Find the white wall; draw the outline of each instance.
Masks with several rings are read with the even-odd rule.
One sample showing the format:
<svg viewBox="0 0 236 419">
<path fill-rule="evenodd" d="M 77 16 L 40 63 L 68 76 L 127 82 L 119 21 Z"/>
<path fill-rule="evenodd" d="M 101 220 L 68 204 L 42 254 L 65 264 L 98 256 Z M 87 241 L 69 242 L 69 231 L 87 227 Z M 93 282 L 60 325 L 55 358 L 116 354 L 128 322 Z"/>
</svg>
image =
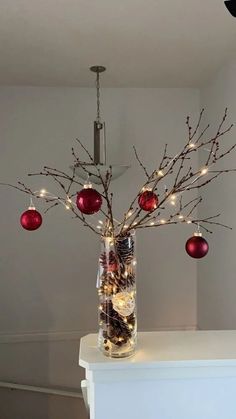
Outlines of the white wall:
<svg viewBox="0 0 236 419">
<path fill-rule="evenodd" d="M 236 288 L 236 260 L 235 256 L 236 240 L 236 178 L 234 173 L 223 177 L 214 184 L 211 183 L 210 187 L 204 192 L 205 202 L 202 207 L 200 214 L 211 214 L 222 213 L 221 221 L 233 227 L 233 232 L 220 228 L 214 228 L 214 235 L 209 238 L 210 248 L 210 254 L 198 266 L 198 324 L 201 329 L 236 329 L 236 306 L 235 302 Z M 224 67 L 211 81 L 207 87 L 201 90 L 201 104 L 206 110 L 206 115 L 205 122 L 210 121 L 212 125 L 210 132 L 214 132 L 216 128 L 216 121 L 219 121 L 224 111 L 225 106 L 229 108 L 229 122 L 236 122 L 236 61 L 234 61 Z M 234 152 L 224 164 L 223 160 L 219 165 L 220 168 L 230 167 L 236 169 L 236 158 Z M 236 132 L 234 127 L 231 133 L 224 138 L 224 142 L 229 146 L 235 143 Z"/>
<path fill-rule="evenodd" d="M 62 207 L 45 215 L 43 227 L 34 233 L 24 231 L 19 224 L 19 217 L 28 205 L 28 197 L 14 190 L 2 187 L 0 230 L 1 234 L 0 279 L 0 342 L 6 342 L 0 346 L 0 380 L 15 381 L 50 386 L 79 387 L 81 375 L 77 367 L 78 336 L 97 329 L 97 296 L 95 288 L 99 243 L 96 237 L 75 220 Z M 95 113 L 94 89 L 44 88 L 0 88 L 0 124 L 1 130 L 0 153 L 0 181 L 15 183 L 19 180 L 30 182 L 34 190 L 45 187 L 52 191 L 56 189 L 46 178 L 45 182 L 36 178 L 26 179 L 25 173 L 39 170 L 45 164 L 67 170 L 71 161 L 69 150 L 79 136 L 87 146 L 92 147 L 93 120 Z M 199 92 L 194 89 L 104 89 L 102 94 L 104 114 L 106 118 L 110 161 L 133 166 L 126 175 L 114 182 L 113 187 L 115 194 L 114 204 L 118 215 L 127 208 L 130 198 L 141 184 L 143 178 L 132 153 L 132 144 L 136 145 L 147 166 L 151 167 L 160 160 L 164 145 L 167 141 L 175 154 L 186 141 L 185 120 L 187 113 L 197 119 L 199 110 Z M 184 249 L 185 243 L 192 231 L 191 226 L 142 231 L 138 235 L 138 282 L 139 328 L 145 330 L 194 328 L 196 324 L 196 262 L 187 256 Z M 43 204 L 37 203 L 39 211 L 43 211 Z M 67 333 L 72 331 L 73 339 L 68 338 Z"/>
</svg>

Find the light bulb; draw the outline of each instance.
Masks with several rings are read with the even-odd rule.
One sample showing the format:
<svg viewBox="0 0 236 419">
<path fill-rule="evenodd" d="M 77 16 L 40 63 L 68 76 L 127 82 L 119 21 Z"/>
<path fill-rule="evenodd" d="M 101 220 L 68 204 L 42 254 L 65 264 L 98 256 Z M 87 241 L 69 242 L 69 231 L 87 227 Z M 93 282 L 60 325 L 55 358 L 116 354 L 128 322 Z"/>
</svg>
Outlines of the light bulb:
<svg viewBox="0 0 236 419">
<path fill-rule="evenodd" d="M 188 147 L 191 149 L 193 149 L 197 146 L 193 143 L 189 143 Z"/>
<path fill-rule="evenodd" d="M 187 224 L 192 224 L 192 221 L 191 220 L 187 220 Z"/>
<path fill-rule="evenodd" d="M 180 220 L 184 219 L 184 217 L 181 213 L 178 217 Z"/>
<path fill-rule="evenodd" d="M 40 197 L 44 197 L 47 192 L 45 189 L 41 189 L 40 192 Z"/>
<path fill-rule="evenodd" d="M 155 224 L 155 222 L 150 222 L 150 226 L 154 226 Z"/>
<path fill-rule="evenodd" d="M 166 222 L 167 221 L 163 219 L 161 220 L 160 221 L 161 224 L 165 224 Z"/>
<path fill-rule="evenodd" d="M 208 168 L 206 167 L 201 170 L 201 175 L 204 175 L 208 173 Z"/>
<path fill-rule="evenodd" d="M 159 177 L 163 177 L 164 176 L 164 172 L 161 170 L 160 169 L 157 173 L 157 174 Z"/>
</svg>

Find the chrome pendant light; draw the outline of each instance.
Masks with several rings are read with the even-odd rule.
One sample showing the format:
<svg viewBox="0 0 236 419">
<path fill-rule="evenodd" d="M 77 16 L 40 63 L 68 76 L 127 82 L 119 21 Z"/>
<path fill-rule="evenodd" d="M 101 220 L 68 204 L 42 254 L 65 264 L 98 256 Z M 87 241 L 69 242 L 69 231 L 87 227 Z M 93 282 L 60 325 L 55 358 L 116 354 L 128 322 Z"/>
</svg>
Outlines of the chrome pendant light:
<svg viewBox="0 0 236 419">
<path fill-rule="evenodd" d="M 121 176 L 130 167 L 128 166 L 113 165 L 107 164 L 106 141 L 106 129 L 105 122 L 101 120 L 100 109 L 100 73 L 102 73 L 107 69 L 102 66 L 93 66 L 89 69 L 96 74 L 96 87 L 97 109 L 97 114 L 96 119 L 94 122 L 94 151 L 93 156 L 94 162 L 99 169 L 104 179 L 108 170 L 110 166 L 112 166 L 112 178 L 113 180 Z M 96 168 L 90 163 L 86 163 L 86 166 L 89 172 L 91 173 L 90 178 L 91 182 L 96 183 L 101 183 L 97 177 L 92 175 L 96 173 Z M 82 168 L 75 164 L 75 172 L 78 177 L 84 180 L 88 179 L 87 178 L 87 174 Z"/>
</svg>

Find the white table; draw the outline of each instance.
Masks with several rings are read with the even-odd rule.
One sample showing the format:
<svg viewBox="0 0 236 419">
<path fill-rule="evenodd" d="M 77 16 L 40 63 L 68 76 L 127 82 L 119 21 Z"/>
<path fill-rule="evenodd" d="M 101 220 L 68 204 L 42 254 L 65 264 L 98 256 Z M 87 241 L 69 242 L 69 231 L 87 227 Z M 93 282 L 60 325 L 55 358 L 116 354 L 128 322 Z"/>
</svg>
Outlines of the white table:
<svg viewBox="0 0 236 419">
<path fill-rule="evenodd" d="M 137 353 L 132 358 L 119 360 L 106 358 L 97 350 L 97 335 L 91 334 L 81 339 L 79 364 L 86 369 L 86 383 L 91 419 L 236 419 L 236 331 L 199 331 L 195 332 L 139 332 Z"/>
</svg>

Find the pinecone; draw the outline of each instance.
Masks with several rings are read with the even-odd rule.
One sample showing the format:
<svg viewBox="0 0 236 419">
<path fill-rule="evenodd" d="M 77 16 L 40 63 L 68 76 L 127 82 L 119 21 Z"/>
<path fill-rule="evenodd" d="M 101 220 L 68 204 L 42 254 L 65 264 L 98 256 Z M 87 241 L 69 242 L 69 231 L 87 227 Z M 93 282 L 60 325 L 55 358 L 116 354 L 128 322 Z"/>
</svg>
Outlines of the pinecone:
<svg viewBox="0 0 236 419">
<path fill-rule="evenodd" d="M 112 250 L 110 250 L 108 256 L 104 251 L 101 255 L 99 261 L 101 265 L 105 271 L 110 271 L 112 272 L 116 270 L 118 266 L 117 259 L 117 258 L 114 251 Z"/>
<path fill-rule="evenodd" d="M 121 237 L 117 238 L 116 247 L 117 245 L 117 253 L 121 263 L 126 264 L 130 264 L 133 259 L 134 255 L 134 240 L 132 236 L 131 235 L 127 235 L 129 236 Z"/>
<path fill-rule="evenodd" d="M 132 332 L 129 327 L 130 324 L 134 325 L 135 318 L 133 314 L 127 318 L 127 323 L 113 308 L 112 301 L 105 301 L 102 305 L 102 310 L 100 314 L 100 319 L 107 325 L 106 330 L 104 330 L 103 335 L 104 339 L 109 339 L 114 345 L 121 346 L 127 343 L 129 338 L 132 336 Z"/>
</svg>

